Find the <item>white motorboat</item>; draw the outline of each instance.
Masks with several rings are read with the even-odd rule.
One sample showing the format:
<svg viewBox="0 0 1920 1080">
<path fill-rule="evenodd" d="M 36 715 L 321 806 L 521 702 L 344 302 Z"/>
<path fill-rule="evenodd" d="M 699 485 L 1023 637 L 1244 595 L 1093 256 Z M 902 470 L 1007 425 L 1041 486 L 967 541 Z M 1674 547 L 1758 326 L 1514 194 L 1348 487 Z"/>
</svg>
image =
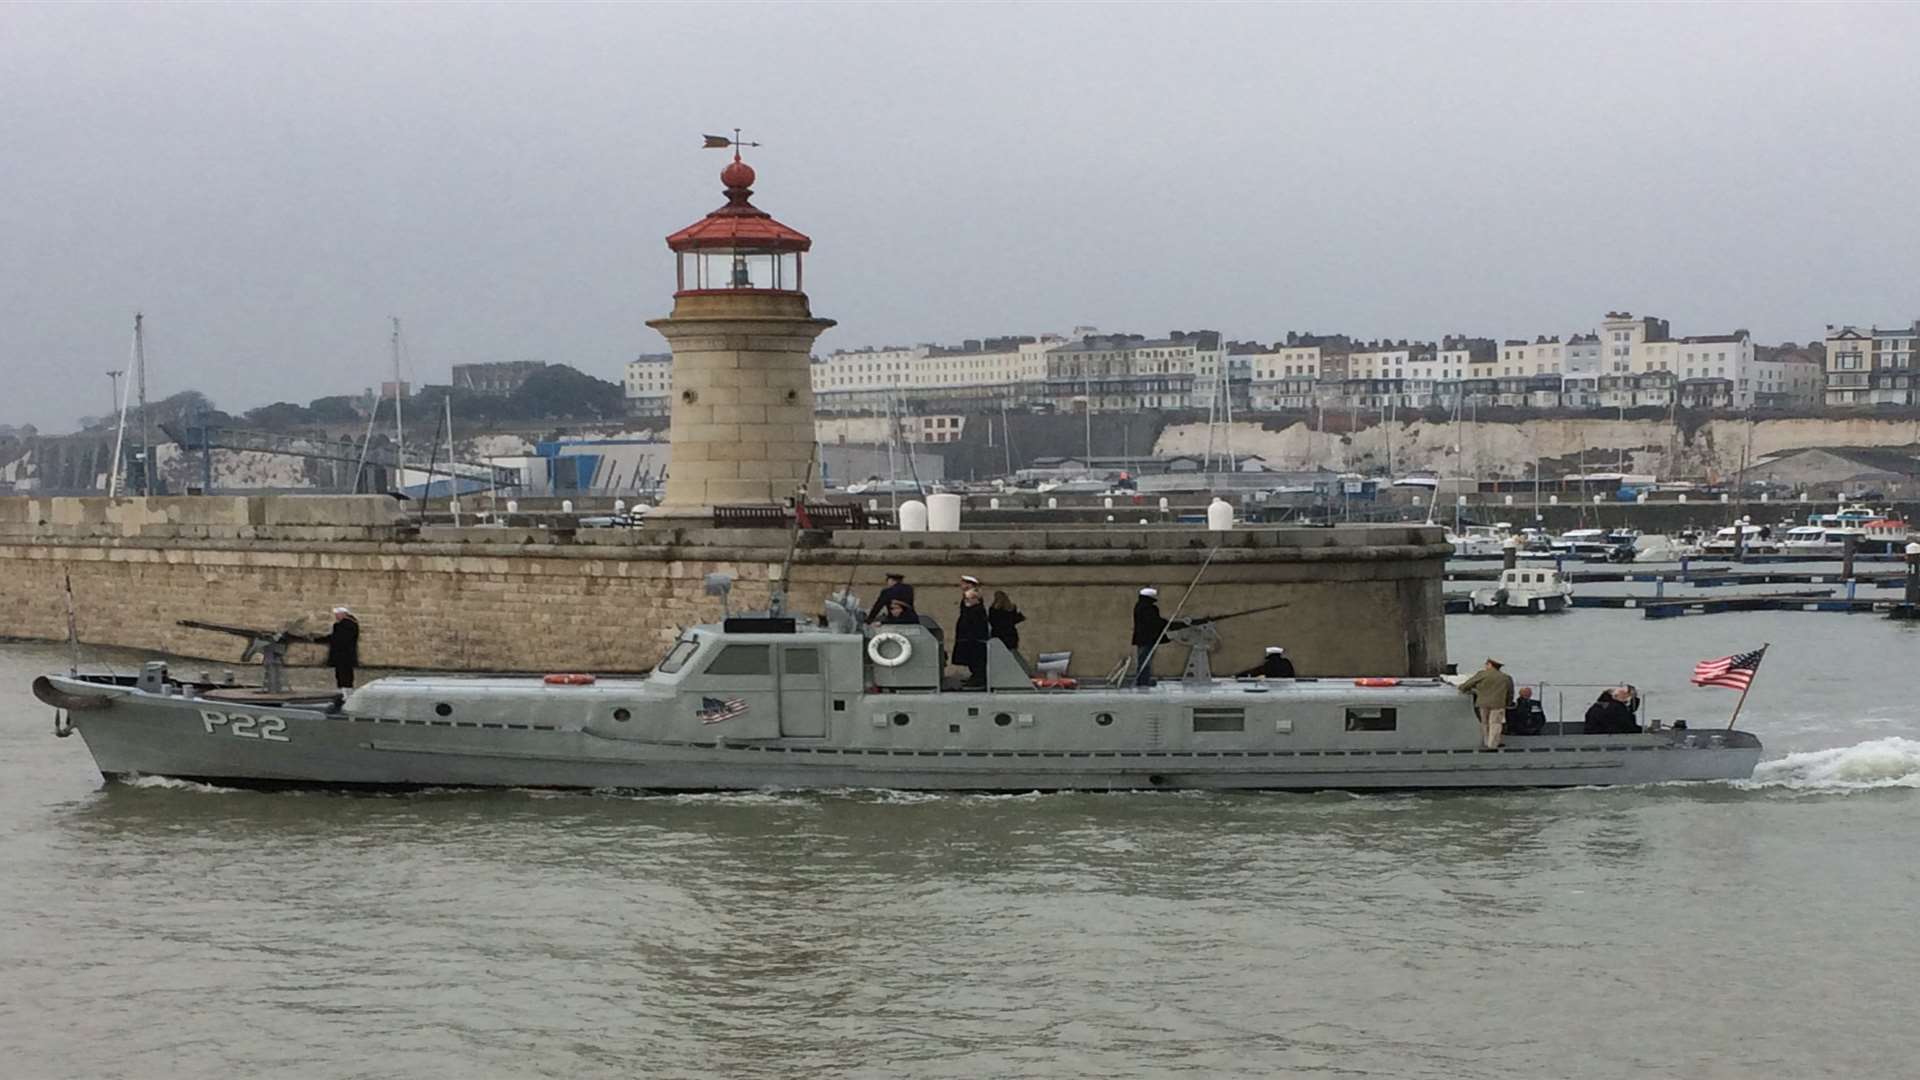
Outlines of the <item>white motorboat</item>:
<svg viewBox="0 0 1920 1080">
<path fill-rule="evenodd" d="M 1499 613 L 1548 613 L 1561 611 L 1570 606 L 1573 593 L 1571 582 L 1557 569 L 1542 567 L 1521 567 L 1503 570 L 1496 582 L 1472 591 L 1470 595 L 1471 609 L 1476 612 Z"/>
<path fill-rule="evenodd" d="M 1459 533 L 1448 532 L 1447 541 L 1453 545 L 1455 557 L 1467 559 L 1479 559 L 1498 558 L 1502 556 L 1504 543 L 1509 533 L 1509 527 L 1504 524 L 1489 525 L 1468 525 Z"/>
<path fill-rule="evenodd" d="M 1756 525 L 1744 520 L 1736 525 L 1721 528 L 1702 545 L 1702 553 L 1711 556 L 1727 556 L 1743 553 L 1747 555 L 1769 555 L 1782 553 L 1782 544 L 1769 527 Z"/>
</svg>

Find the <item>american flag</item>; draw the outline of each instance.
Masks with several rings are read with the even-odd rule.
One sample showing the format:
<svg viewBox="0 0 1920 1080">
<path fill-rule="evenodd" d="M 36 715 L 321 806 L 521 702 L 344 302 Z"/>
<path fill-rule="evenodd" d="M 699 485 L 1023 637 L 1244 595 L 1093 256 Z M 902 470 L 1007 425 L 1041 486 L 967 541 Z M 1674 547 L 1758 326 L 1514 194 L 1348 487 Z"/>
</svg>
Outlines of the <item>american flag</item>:
<svg viewBox="0 0 1920 1080">
<path fill-rule="evenodd" d="M 702 707 L 695 715 L 704 724 L 715 724 L 735 717 L 749 711 L 749 705 L 744 700 L 736 698 L 722 699 L 711 697 L 702 697 Z"/>
<path fill-rule="evenodd" d="M 1767 648 L 1763 645 L 1760 649 L 1721 658 L 1701 661 L 1695 667 L 1691 681 L 1696 686 L 1721 686 L 1744 691 L 1748 689 Z"/>
</svg>

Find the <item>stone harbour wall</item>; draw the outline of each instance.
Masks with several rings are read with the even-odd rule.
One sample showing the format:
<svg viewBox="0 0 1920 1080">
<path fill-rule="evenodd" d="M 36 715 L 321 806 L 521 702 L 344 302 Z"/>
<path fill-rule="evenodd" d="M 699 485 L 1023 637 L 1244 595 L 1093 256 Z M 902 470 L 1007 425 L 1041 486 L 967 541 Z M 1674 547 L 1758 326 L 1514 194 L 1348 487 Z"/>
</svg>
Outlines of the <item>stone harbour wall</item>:
<svg viewBox="0 0 1920 1080">
<path fill-rule="evenodd" d="M 721 602 L 703 591 L 709 572 L 735 574 L 734 610 L 763 606 L 788 550 L 779 530 L 656 529 L 561 532 L 491 528 L 401 528 L 370 507 L 388 500 L 363 498 L 362 523 L 321 539 L 280 536 L 264 519 L 305 520 L 287 508 L 227 508 L 227 525 L 167 522 L 163 507 L 120 508 L 131 535 L 103 534 L 104 507 L 55 517 L 8 504 L 109 500 L 0 500 L 0 636 L 58 639 L 65 635 L 64 579 L 71 575 L 82 641 L 156 650 L 232 664 L 241 640 L 176 625 L 181 618 L 273 628 L 304 616 L 310 629 L 324 629 L 335 603 L 352 607 L 362 622 L 363 663 L 375 667 L 534 671 L 630 671 L 648 668 L 684 625 L 717 620 Z M 1178 527 L 998 530 L 934 534 L 847 531 L 804 535 L 794 558 L 792 611 L 812 616 L 827 596 L 849 584 L 869 602 L 887 570 L 898 569 L 918 588 L 920 609 L 952 629 L 958 575 L 970 572 L 1023 608 L 1022 652 L 1072 650 L 1076 674 L 1104 673 L 1126 653 L 1137 588 L 1154 584 L 1169 615 L 1198 575 L 1185 615 L 1219 614 L 1272 604 L 1284 607 L 1224 623 L 1216 671 L 1251 667 L 1267 644 L 1284 644 L 1304 675 L 1428 674 L 1447 662 L 1440 579 L 1447 549 L 1437 528 L 1418 526 L 1356 526 L 1325 529 L 1247 529 L 1218 534 Z M 1185 650 L 1174 646 L 1156 665 L 1164 673 L 1176 670 Z M 319 663 L 319 647 L 301 647 L 296 662 Z"/>
</svg>

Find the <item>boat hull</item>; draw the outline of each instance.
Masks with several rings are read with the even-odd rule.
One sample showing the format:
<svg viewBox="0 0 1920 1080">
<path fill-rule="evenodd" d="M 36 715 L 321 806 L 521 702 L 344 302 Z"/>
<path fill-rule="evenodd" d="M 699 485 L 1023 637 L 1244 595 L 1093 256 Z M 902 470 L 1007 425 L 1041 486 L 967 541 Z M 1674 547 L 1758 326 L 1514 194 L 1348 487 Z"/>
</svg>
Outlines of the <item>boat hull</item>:
<svg viewBox="0 0 1920 1080">
<path fill-rule="evenodd" d="M 1762 750 L 1747 732 L 1660 732 L 1626 735 L 1552 735 L 1512 738 L 1498 751 L 1474 747 L 1350 749 L 1138 750 L 855 747 L 799 738 L 744 741 L 610 738 L 559 720 L 465 724 L 363 717 L 294 708 L 235 707 L 190 697 L 121 691 L 107 705 L 72 714 L 71 721 L 108 779 L 159 776 L 233 787 L 398 790 L 437 788 L 529 788 L 682 791 L 869 788 L 961 792 L 1171 790 L 1375 790 L 1558 787 L 1738 779 L 1750 776 Z"/>
</svg>

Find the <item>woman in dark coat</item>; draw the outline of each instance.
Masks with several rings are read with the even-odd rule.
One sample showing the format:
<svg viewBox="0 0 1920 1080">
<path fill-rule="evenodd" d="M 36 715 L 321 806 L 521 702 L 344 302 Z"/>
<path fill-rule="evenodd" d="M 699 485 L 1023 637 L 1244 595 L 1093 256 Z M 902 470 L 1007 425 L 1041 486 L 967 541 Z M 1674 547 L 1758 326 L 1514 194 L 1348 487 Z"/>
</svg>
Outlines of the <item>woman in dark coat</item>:
<svg viewBox="0 0 1920 1080">
<path fill-rule="evenodd" d="M 955 626 L 954 663 L 968 668 L 969 674 L 965 685 L 971 687 L 984 687 L 986 683 L 987 652 L 986 647 L 991 631 L 987 610 L 977 590 L 970 588 L 964 590 Z"/>
<path fill-rule="evenodd" d="M 881 615 L 879 621 L 884 625 L 920 625 L 920 617 L 909 601 L 895 597 L 889 601 Z"/>
<path fill-rule="evenodd" d="M 1612 734 L 1633 733 L 1641 730 L 1634 715 L 1639 701 L 1629 686 L 1602 692 L 1585 714 L 1584 732 L 1590 734 L 1601 733 Z"/>
<path fill-rule="evenodd" d="M 1004 591 L 996 591 L 987 612 L 991 638 L 1000 640 L 1010 652 L 1018 653 L 1019 641 L 1018 624 L 1024 621 L 1024 614 L 1014 605 Z"/>
</svg>

